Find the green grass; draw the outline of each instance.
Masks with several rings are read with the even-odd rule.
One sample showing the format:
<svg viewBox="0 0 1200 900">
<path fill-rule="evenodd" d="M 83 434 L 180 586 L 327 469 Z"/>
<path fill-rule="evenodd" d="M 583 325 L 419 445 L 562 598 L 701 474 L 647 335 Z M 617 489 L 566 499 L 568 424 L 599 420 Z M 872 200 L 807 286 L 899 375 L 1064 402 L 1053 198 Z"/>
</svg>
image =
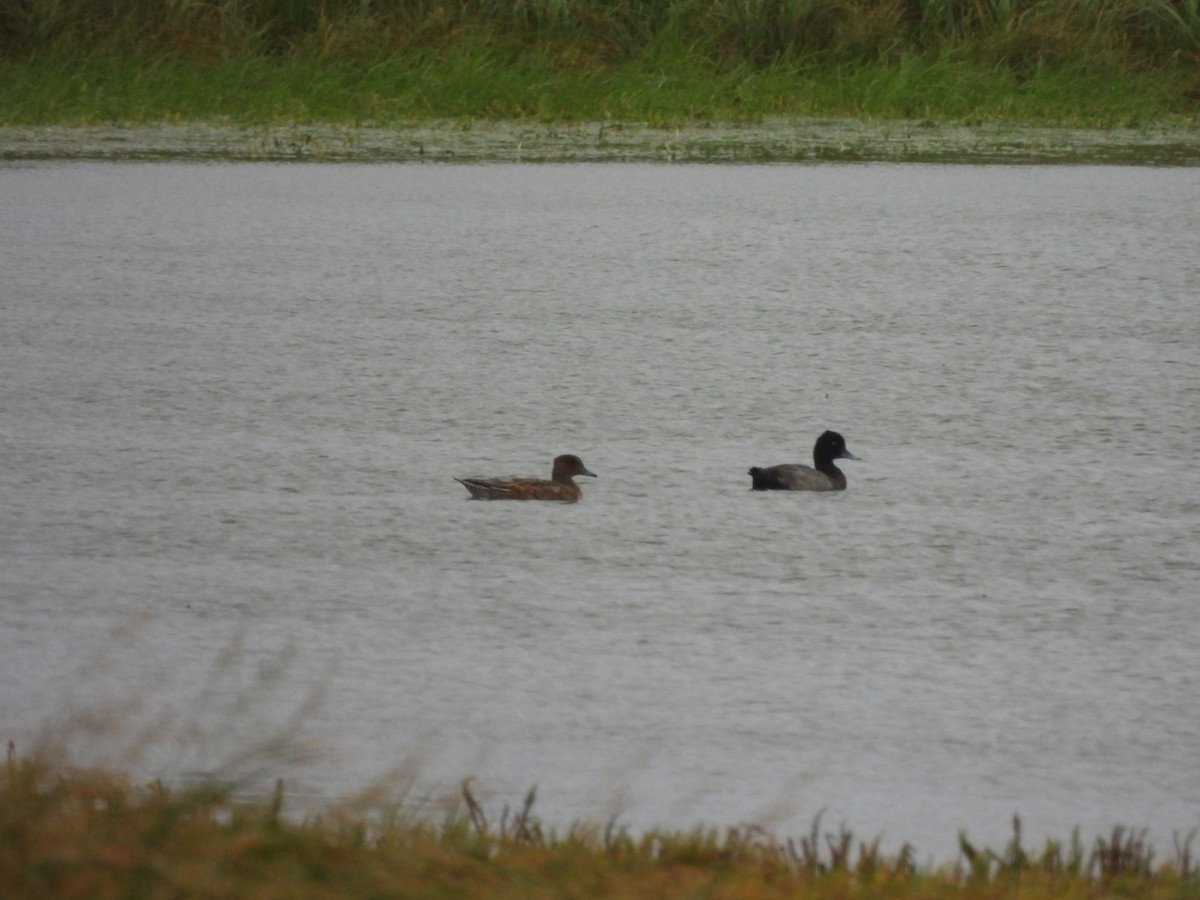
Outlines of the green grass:
<svg viewBox="0 0 1200 900">
<path fill-rule="evenodd" d="M 167 56 L 57 53 L 22 61 L 0 60 L 0 124 L 100 124 L 223 120 L 243 124 L 303 123 L 392 124 L 435 119 L 531 119 L 544 122 L 625 120 L 658 124 L 688 120 L 754 121 L 774 117 L 928 118 L 943 121 L 1003 121 L 1102 127 L 1149 121 L 1194 123 L 1197 117 L 1175 83 L 1147 74 L 1068 67 L 1041 70 L 1022 80 L 1004 68 L 985 69 L 951 58 L 928 60 L 914 56 L 886 64 L 847 64 L 825 67 L 781 63 L 765 68 L 714 69 L 686 56 L 673 62 L 638 60 L 619 67 L 560 71 L 544 55 L 514 53 L 468 42 L 443 52 L 419 51 L 372 60 L 343 61 L 301 56 L 254 56 L 213 61 Z"/>
<path fill-rule="evenodd" d="M 117 774 L 58 770 L 44 761 L 18 758 L 11 750 L 0 787 L 0 896 L 28 898 L 205 897 L 270 898 L 416 897 L 429 898 L 643 897 L 770 898 L 1082 898 L 1137 897 L 1147 900 L 1200 899 L 1200 879 L 1192 855 L 1193 836 L 1177 838 L 1174 857 L 1158 863 L 1142 833 L 1118 829 L 1086 846 L 1076 834 L 1068 843 L 1048 842 L 1040 852 L 1024 849 L 1017 819 L 1012 840 L 999 852 L 975 847 L 963 835 L 961 858 L 954 864 L 920 867 L 907 846 L 892 857 L 881 853 L 877 843 L 856 842 L 850 831 L 822 832 L 818 818 L 807 836 L 780 837 L 758 828 L 632 834 L 620 828 L 577 825 L 561 836 L 546 830 L 535 814 L 532 790 L 519 807 L 489 817 L 465 783 L 458 803 L 433 816 L 421 815 L 398 804 L 351 805 L 318 818 L 295 822 L 284 816 L 282 788 L 262 802 L 238 801 L 218 785 L 172 790 L 159 783 L 138 787 Z"/>
<path fill-rule="evenodd" d="M 621 120 L 665 123 L 689 120 L 754 121 L 769 117 L 928 118 L 941 121 L 1000 121 L 1104 127 L 1138 120 L 1194 125 L 1200 118 L 1200 0 L 525 0 L 210 0 L 15 0 L 0 6 L 0 124 L 82 124 L 225 120 L 245 124 L 309 123 L 390 124 L 437 119 L 528 119 L 546 122 Z"/>
</svg>

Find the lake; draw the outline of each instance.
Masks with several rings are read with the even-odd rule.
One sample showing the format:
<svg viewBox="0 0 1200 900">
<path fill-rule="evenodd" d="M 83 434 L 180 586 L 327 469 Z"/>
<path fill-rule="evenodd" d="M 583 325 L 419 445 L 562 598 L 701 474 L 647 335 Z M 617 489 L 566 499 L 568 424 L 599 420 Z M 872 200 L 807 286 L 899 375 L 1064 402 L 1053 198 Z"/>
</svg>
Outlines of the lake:
<svg viewBox="0 0 1200 900">
<path fill-rule="evenodd" d="M 806 834 L 814 818 L 942 862 L 955 858 L 958 830 L 999 850 L 1019 813 L 1027 843 L 1143 827 L 1161 857 L 1171 855 L 1173 833 L 1200 828 L 1200 477 L 1200 169 L 1105 166 L 539 164 L 535 165 L 9 162 L 0 165 L 0 683 L 4 684 L 0 737 L 23 753 L 59 740 L 77 762 L 117 766 L 145 779 L 233 778 L 253 795 L 282 777 L 298 808 L 317 809 L 384 781 L 420 804 L 451 794 L 466 776 L 491 815 L 538 787 L 537 814 L 557 828 L 578 820 L 672 829 L 758 823 L 784 834 Z M 578 453 L 596 475 L 576 505 L 472 502 L 455 475 L 547 475 L 556 453 Z M 810 461 L 814 439 L 825 429 L 841 431 L 854 454 L 845 493 L 751 492 L 748 466 Z"/>
</svg>

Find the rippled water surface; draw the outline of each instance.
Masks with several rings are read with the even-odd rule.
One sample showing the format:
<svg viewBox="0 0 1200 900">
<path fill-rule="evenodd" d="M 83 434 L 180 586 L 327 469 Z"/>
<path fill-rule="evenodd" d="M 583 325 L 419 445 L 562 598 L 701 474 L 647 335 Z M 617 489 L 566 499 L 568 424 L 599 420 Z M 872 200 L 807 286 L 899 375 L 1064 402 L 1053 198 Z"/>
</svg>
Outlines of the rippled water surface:
<svg viewBox="0 0 1200 900">
<path fill-rule="evenodd" d="M 107 754 L 154 776 L 257 770 L 314 803 L 348 796 L 398 766 L 436 794 L 470 774 L 487 805 L 517 802 L 534 783 L 545 821 L 618 820 L 636 827 L 756 822 L 805 833 L 813 817 L 949 860 L 960 827 L 982 842 L 1000 844 L 1018 812 L 1031 839 L 1142 826 L 1165 854 L 1173 831 L 1200 827 L 1200 495 L 1195 452 L 1200 443 L 1200 170 L 1100 167 L 142 164 L 68 163 L 0 167 L 0 631 L 1 737 L 23 747 L 70 722 L 79 755 Z M 598 476 L 577 506 L 470 502 L 455 474 L 545 474 L 559 452 L 577 452 Z M 844 495 L 752 493 L 746 467 L 810 459 L 812 441 L 826 427 L 842 431 L 855 454 Z M 255 747 L 281 733 L 305 758 Z"/>
</svg>

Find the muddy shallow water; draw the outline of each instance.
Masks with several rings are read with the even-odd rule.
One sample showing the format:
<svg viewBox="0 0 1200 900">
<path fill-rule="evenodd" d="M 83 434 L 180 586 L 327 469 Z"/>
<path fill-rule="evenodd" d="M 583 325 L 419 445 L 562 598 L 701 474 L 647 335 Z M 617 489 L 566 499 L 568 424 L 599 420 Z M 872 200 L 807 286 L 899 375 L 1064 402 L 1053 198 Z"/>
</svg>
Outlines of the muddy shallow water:
<svg viewBox="0 0 1200 900">
<path fill-rule="evenodd" d="M 705 123 L 676 127 L 651 127 L 635 123 L 588 123 L 557 125 L 517 122 L 437 122 L 396 128 L 302 125 L 266 128 L 215 124 L 60 127 L 0 127 L 0 159 L 130 159 L 175 158 L 247 160 L 584 162 L 591 161 L 748 162 L 855 161 L 1058 163 L 1109 163 L 1171 165 L 1200 165 L 1200 129 L 1153 126 L 1106 129 L 1063 129 L 993 124 L 947 125 L 924 121 L 811 120 L 772 120 L 753 124 Z"/>
</svg>

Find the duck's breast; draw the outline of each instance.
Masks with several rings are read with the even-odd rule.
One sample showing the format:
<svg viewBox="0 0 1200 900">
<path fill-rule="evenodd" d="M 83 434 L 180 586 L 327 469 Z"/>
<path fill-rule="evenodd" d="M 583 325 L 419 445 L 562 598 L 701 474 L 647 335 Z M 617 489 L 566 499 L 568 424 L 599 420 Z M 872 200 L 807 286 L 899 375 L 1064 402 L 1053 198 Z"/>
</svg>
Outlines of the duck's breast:
<svg viewBox="0 0 1200 900">
<path fill-rule="evenodd" d="M 580 498 L 581 492 L 579 486 L 573 483 L 566 483 L 540 480 L 532 481 L 513 482 L 511 489 L 513 499 L 558 501 L 573 502 Z"/>
</svg>

